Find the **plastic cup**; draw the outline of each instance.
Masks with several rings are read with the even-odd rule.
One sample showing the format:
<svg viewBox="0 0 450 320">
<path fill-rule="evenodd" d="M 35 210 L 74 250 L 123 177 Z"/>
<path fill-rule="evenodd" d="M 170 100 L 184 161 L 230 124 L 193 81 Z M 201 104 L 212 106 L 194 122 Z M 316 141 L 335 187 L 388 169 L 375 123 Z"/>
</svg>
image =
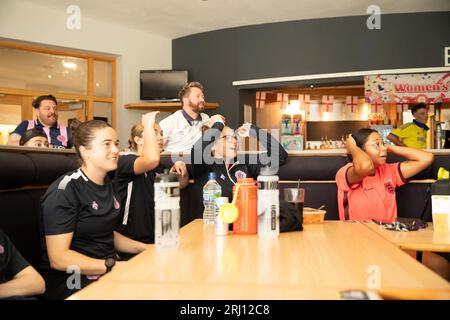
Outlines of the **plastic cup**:
<svg viewBox="0 0 450 320">
<path fill-rule="evenodd" d="M 300 217 L 304 216 L 303 215 L 303 210 L 305 194 L 305 189 L 301 188 L 285 188 L 284 191 L 284 197 L 285 201 L 292 203 L 293 203 L 296 210 L 297 217 L 300 221 Z"/>
</svg>

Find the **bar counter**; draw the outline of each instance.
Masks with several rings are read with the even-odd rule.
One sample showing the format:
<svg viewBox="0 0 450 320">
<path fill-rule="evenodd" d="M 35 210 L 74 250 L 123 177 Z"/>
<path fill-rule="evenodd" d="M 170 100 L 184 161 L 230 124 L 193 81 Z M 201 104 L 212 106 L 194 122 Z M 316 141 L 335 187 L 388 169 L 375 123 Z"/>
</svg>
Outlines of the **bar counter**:
<svg viewBox="0 0 450 320">
<path fill-rule="evenodd" d="M 337 155 L 341 155 L 346 156 L 346 153 L 347 155 L 346 149 L 308 149 L 310 150 L 296 151 L 290 151 L 288 152 L 289 156 L 320 156 Z M 449 155 L 450 153 L 450 149 L 423 149 L 436 155 Z"/>
</svg>

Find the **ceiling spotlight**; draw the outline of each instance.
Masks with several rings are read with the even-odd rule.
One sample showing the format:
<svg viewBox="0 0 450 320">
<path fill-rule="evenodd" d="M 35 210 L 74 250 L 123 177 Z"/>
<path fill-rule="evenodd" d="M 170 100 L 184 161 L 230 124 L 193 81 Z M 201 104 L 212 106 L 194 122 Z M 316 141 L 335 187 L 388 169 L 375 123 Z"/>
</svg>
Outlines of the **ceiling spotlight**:
<svg viewBox="0 0 450 320">
<path fill-rule="evenodd" d="M 100 83 L 98 81 L 95 85 L 97 86 L 95 87 L 99 87 L 100 85 Z"/>
<path fill-rule="evenodd" d="M 52 79 L 52 75 L 50 74 L 46 77 L 48 77 L 48 79 Z"/>
<path fill-rule="evenodd" d="M 63 60 L 63 62 L 62 62 L 64 67 L 68 69 L 75 69 L 77 68 L 77 64 L 72 62 L 70 62 Z"/>
<path fill-rule="evenodd" d="M 310 88 L 313 89 L 314 87 L 314 85 L 310 85 Z"/>
</svg>

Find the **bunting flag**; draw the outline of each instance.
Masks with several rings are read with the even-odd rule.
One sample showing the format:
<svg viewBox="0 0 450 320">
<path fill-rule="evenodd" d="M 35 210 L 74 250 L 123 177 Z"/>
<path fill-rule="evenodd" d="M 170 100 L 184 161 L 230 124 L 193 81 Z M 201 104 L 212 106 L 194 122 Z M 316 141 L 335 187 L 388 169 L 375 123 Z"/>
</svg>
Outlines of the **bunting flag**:
<svg viewBox="0 0 450 320">
<path fill-rule="evenodd" d="M 258 91 L 256 93 L 256 109 L 263 109 L 265 104 L 266 94 L 266 92 L 262 92 Z"/>
<path fill-rule="evenodd" d="M 347 96 L 346 99 L 346 105 L 350 107 L 350 109 L 351 113 L 355 113 L 358 103 L 358 96 Z"/>
<path fill-rule="evenodd" d="M 324 107 L 324 111 L 327 112 L 331 112 L 331 110 L 333 103 L 334 97 L 332 96 L 322 96 L 322 104 Z"/>
<path fill-rule="evenodd" d="M 280 104 L 281 109 L 287 108 L 286 107 L 288 103 L 288 94 L 278 93 L 277 94 L 277 102 L 281 103 Z"/>
<path fill-rule="evenodd" d="M 382 104 L 377 102 L 378 101 L 375 101 L 371 103 L 371 112 L 373 113 L 377 113 L 381 112 L 381 110 Z"/>
<path fill-rule="evenodd" d="M 309 106 L 310 100 L 310 95 L 299 94 L 298 97 L 298 98 L 300 105 L 304 106 L 305 108 L 308 104 Z"/>
<path fill-rule="evenodd" d="M 409 110 L 409 104 L 403 104 L 403 112 L 408 112 Z"/>
</svg>

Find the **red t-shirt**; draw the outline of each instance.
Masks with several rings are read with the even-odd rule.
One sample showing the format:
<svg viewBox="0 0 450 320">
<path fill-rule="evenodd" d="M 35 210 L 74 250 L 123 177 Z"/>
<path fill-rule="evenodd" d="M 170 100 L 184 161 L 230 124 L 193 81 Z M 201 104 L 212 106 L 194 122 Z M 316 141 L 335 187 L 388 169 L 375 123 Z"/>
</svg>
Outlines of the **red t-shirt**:
<svg viewBox="0 0 450 320">
<path fill-rule="evenodd" d="M 376 173 L 372 176 L 366 176 L 361 182 L 349 186 L 347 179 L 347 170 L 354 164 L 350 163 L 337 170 L 336 180 L 338 191 L 338 203 L 340 220 L 357 220 L 361 221 L 374 219 L 379 221 L 392 222 L 396 220 L 397 216 L 397 210 L 395 192 L 396 188 L 403 185 L 407 182 L 402 175 L 400 169 L 400 163 L 387 163 L 376 168 Z"/>
</svg>

